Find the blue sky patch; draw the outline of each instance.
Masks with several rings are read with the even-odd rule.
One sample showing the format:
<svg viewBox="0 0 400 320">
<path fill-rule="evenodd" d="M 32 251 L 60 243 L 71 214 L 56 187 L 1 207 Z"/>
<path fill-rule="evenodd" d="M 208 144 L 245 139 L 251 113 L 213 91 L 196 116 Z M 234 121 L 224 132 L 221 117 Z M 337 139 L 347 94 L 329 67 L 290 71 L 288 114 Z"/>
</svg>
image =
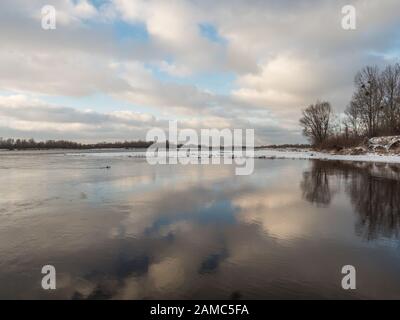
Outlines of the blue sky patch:
<svg viewBox="0 0 400 320">
<path fill-rule="evenodd" d="M 206 23 L 200 23 L 199 26 L 200 34 L 204 37 L 213 42 L 221 44 L 226 44 L 227 41 L 223 37 L 222 38 L 218 32 L 218 30 L 212 24 Z"/>
<path fill-rule="evenodd" d="M 141 23 L 129 24 L 125 22 L 120 20 L 117 20 L 113 22 L 113 30 L 118 40 L 133 40 L 141 42 L 145 42 L 149 40 L 149 35 L 145 24 Z"/>
</svg>

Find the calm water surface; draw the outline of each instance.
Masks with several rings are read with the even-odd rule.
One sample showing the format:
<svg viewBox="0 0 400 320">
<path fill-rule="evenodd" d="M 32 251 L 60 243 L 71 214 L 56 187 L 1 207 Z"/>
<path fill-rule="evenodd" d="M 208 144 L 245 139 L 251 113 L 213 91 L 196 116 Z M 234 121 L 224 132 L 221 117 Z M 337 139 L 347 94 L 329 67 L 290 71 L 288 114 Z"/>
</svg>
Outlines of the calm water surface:
<svg viewBox="0 0 400 320">
<path fill-rule="evenodd" d="M 1 153 L 0 159 L 0 298 L 37 299 L 171 299 L 176 298 L 261 299 L 284 298 L 296 299 L 315 298 L 400 298 L 400 166 L 396 165 L 297 160 L 256 160 L 254 175 L 236 177 L 233 165 L 151 166 L 142 159 L 123 157 L 95 157 L 86 155 Z M 344 291 L 341 287 L 341 267 L 348 264 L 355 265 L 357 272 L 357 291 Z M 41 267 L 47 264 L 55 265 L 57 272 L 57 289 L 50 292 L 41 289 Z"/>
</svg>

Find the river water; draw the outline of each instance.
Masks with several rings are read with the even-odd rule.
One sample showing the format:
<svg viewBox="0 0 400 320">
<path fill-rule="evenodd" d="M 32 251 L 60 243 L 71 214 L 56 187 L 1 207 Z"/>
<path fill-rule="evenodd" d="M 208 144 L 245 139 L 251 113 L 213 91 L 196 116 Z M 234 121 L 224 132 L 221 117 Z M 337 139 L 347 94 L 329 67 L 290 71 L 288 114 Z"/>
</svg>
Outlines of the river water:
<svg viewBox="0 0 400 320">
<path fill-rule="evenodd" d="M 2 152 L 0 158 L 0 299 L 277 299 L 325 299 L 400 298 L 400 165 L 353 163 L 333 161 L 264 159 L 255 160 L 254 174 L 247 176 L 236 176 L 234 165 L 149 165 L 145 159 L 126 157 L 122 155 L 102 157 L 88 154 L 55 152 Z M 340 284 L 344 275 L 340 272 L 345 265 L 353 265 L 356 271 L 356 290 L 344 290 Z M 56 290 L 42 290 L 43 265 L 53 265 L 56 270 Z"/>
</svg>

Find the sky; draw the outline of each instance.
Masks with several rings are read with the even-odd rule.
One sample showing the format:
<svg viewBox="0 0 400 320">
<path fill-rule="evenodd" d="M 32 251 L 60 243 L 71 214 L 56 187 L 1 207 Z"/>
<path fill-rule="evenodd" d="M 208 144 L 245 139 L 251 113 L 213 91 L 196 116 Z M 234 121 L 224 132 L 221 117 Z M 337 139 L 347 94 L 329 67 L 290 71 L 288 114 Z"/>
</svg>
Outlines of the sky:
<svg viewBox="0 0 400 320">
<path fill-rule="evenodd" d="M 178 120 L 178 128 L 208 128 L 251 128 L 255 130 L 256 144 L 305 143 L 298 121 L 302 109 L 317 100 L 327 100 L 338 113 L 343 112 L 352 95 L 354 74 L 366 65 L 384 66 L 400 60 L 400 0 L 336 0 L 281 0 L 167 0 L 1 0 L 0 5 L 0 137 L 33 138 L 37 140 L 60 139 L 89 142 L 144 139 L 149 130 L 156 127 L 167 128 L 169 120 Z M 342 29 L 342 8 L 351 4 L 356 10 L 356 30 Z M 46 30 L 42 28 L 42 8 L 51 4 L 56 10 L 56 29 Z"/>
</svg>

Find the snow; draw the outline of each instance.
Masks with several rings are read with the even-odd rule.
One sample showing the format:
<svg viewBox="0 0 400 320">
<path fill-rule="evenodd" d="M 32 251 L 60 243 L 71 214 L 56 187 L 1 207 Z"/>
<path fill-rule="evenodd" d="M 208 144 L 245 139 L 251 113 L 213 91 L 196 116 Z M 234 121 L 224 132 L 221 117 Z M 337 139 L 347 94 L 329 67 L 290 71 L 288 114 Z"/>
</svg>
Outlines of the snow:
<svg viewBox="0 0 400 320">
<path fill-rule="evenodd" d="M 360 155 L 344 155 L 332 154 L 307 150 L 279 149 L 269 149 L 256 149 L 254 152 L 254 159 L 309 159 L 332 160 L 368 162 L 400 163 L 400 155 L 382 155 L 375 153 L 368 153 Z M 76 156 L 99 157 L 110 158 L 118 157 L 141 158 L 146 158 L 146 151 L 137 151 L 115 152 L 109 151 L 111 152 L 86 152 L 68 153 L 65 155 Z M 198 158 L 209 157 L 209 155 L 206 151 L 200 152 L 193 150 L 190 153 L 183 155 L 186 156 Z M 225 155 L 219 151 L 211 151 L 211 157 L 219 157 Z M 239 152 L 235 152 L 234 156 L 239 158 L 244 156 Z M 231 157 L 233 153 L 227 152 L 225 154 L 227 157 Z M 168 157 L 176 156 L 171 154 L 166 156 Z"/>
<path fill-rule="evenodd" d="M 400 163 L 400 155 L 382 155 L 375 153 L 368 153 L 361 155 L 338 155 L 308 150 L 298 150 L 294 151 L 270 149 L 260 149 L 255 151 L 255 158 L 265 157 L 266 158 L 289 159 L 309 159 L 332 160 L 352 161 L 365 162 L 373 162 L 396 163 Z"/>
<path fill-rule="evenodd" d="M 386 149 L 387 151 L 391 149 L 392 146 L 398 143 L 400 143 L 400 136 L 385 136 L 383 137 L 376 137 L 369 139 L 368 145 L 369 149 L 374 150 L 378 149 L 376 148 Z"/>
</svg>

